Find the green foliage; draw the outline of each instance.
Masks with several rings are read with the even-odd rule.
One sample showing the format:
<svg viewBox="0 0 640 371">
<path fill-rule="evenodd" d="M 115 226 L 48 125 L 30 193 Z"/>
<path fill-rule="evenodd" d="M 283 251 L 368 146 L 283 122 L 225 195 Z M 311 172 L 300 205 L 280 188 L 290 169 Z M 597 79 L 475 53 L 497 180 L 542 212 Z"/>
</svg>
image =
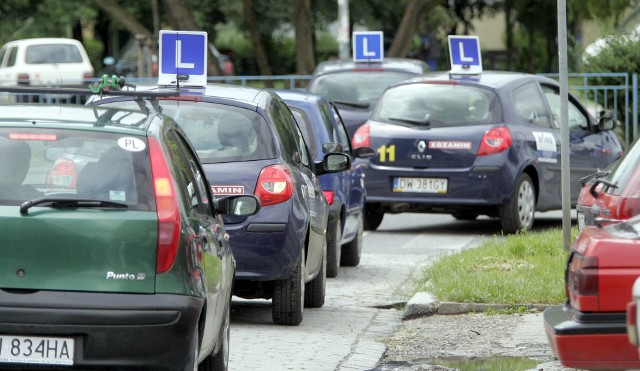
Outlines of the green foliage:
<svg viewBox="0 0 640 371">
<path fill-rule="evenodd" d="M 552 229 L 540 233 L 528 232 L 505 236 L 497 236 L 478 247 L 465 250 L 460 253 L 442 256 L 424 271 L 424 277 L 417 289 L 432 292 L 441 301 L 476 303 L 494 303 L 518 306 L 530 304 L 561 304 L 565 298 L 563 273 L 567 254 L 562 245 L 562 230 Z M 575 240 L 577 228 L 572 231 Z"/>
<path fill-rule="evenodd" d="M 608 38 L 604 47 L 595 55 L 586 57 L 584 61 L 584 68 L 585 72 L 615 73 L 628 73 L 630 76 L 640 70 L 640 35 L 628 36 L 619 35 Z M 620 90 L 617 97 L 609 93 L 608 100 L 602 104 L 606 108 L 612 109 L 615 105 L 614 99 L 617 100 L 617 120 L 624 123 L 626 117 L 632 115 L 632 108 L 630 104 L 628 108 L 624 103 L 627 93 L 631 100 L 631 92 Z M 611 86 L 620 85 L 620 78 L 610 77 L 597 77 L 590 80 L 591 85 L 609 85 Z M 625 133 L 621 133 L 623 141 L 627 139 L 631 142 L 635 138 L 626 138 Z M 601 102 L 605 98 L 601 96 L 599 98 Z M 630 118 L 628 122 L 633 122 Z"/>
</svg>

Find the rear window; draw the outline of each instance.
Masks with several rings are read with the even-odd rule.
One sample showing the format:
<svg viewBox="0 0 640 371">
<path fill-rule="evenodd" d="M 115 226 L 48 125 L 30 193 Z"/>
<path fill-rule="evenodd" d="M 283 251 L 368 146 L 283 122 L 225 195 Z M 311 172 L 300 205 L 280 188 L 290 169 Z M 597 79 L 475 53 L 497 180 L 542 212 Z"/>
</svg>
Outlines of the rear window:
<svg viewBox="0 0 640 371">
<path fill-rule="evenodd" d="M 420 84 L 402 85 L 388 90 L 380 100 L 372 117 L 376 120 L 391 123 L 442 126 L 495 123 L 501 121 L 502 111 L 496 94 L 488 90 L 469 86 L 454 84 Z"/>
<path fill-rule="evenodd" d="M 169 100 L 161 100 L 162 113 L 173 118 L 181 127 L 194 147 L 202 163 L 213 163 L 260 160 L 276 158 L 275 146 L 269 126 L 263 117 L 256 112 L 247 109 L 226 105 L 202 102 L 192 102 Z M 132 101 L 104 104 L 106 106 L 137 109 L 138 105 Z"/>
<path fill-rule="evenodd" d="M 124 203 L 128 205 L 128 210 L 155 210 L 155 202 L 153 190 L 148 149 L 146 138 L 110 133 L 70 130 L 33 130 L 2 128 L 0 132 L 0 205 L 20 205 L 25 201 L 45 197 L 104 200 Z"/>
<path fill-rule="evenodd" d="M 78 46 L 67 44 L 43 44 L 37 45 L 28 46 L 26 50 L 26 64 L 61 63 L 82 63 L 83 61 L 82 57 L 77 47 Z"/>
<path fill-rule="evenodd" d="M 636 197 L 640 192 L 640 145 L 638 141 L 636 141 L 613 166 L 608 176 L 606 177 L 608 181 L 617 187 L 605 187 L 605 192 L 616 195 L 620 195 L 624 192 L 631 197 Z"/>
<path fill-rule="evenodd" d="M 399 71 L 388 71 L 376 70 L 366 71 L 354 71 L 335 73 L 324 75 L 315 79 L 309 87 L 309 91 L 314 93 L 326 95 L 332 100 L 341 103 L 368 103 L 377 99 L 388 86 L 395 83 L 415 76 L 415 74 Z"/>
</svg>

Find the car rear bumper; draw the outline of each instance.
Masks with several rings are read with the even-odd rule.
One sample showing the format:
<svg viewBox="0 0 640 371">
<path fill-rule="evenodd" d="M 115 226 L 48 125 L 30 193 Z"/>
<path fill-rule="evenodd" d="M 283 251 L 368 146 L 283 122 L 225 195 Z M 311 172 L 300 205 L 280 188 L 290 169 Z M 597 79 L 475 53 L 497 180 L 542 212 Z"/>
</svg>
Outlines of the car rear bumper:
<svg viewBox="0 0 640 371">
<path fill-rule="evenodd" d="M 626 331 L 626 323 L 623 313 L 601 313 L 587 314 L 575 311 L 567 305 L 560 305 L 547 308 L 544 312 L 544 322 L 545 330 L 551 349 L 563 366 L 582 369 L 619 369 L 640 368 L 640 361 L 638 355 L 638 349 L 630 344 Z"/>
<path fill-rule="evenodd" d="M 70 337 L 75 339 L 74 365 L 78 366 L 125 367 L 146 367 L 156 370 L 183 369 L 191 353 L 193 336 L 203 305 L 203 299 L 184 295 L 154 294 L 156 295 L 41 291 L 30 293 L 0 290 L 0 333 L 4 335 L 59 337 Z"/>
<path fill-rule="evenodd" d="M 368 203 L 381 203 L 385 211 L 394 212 L 394 206 L 400 211 L 435 212 L 441 210 L 445 212 L 455 211 L 466 208 L 474 208 L 480 206 L 495 206 L 501 204 L 511 196 L 515 181 L 515 174 L 511 174 L 505 167 L 476 167 L 456 169 L 416 169 L 388 168 L 372 166 L 366 171 L 366 190 Z M 393 192 L 393 185 L 396 177 L 448 179 L 446 192 L 440 193 Z M 406 203 L 410 210 L 402 210 L 398 203 Z"/>
</svg>

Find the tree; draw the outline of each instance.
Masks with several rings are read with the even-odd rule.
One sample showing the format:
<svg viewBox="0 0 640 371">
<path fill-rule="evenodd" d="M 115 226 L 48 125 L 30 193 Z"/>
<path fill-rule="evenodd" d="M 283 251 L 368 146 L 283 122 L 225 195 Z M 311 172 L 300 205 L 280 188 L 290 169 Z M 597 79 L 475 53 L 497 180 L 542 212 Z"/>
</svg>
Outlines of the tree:
<svg viewBox="0 0 640 371">
<path fill-rule="evenodd" d="M 244 18 L 247 26 L 254 52 L 255 59 L 261 75 L 272 75 L 272 72 L 268 57 L 262 39 L 261 35 L 258 29 L 257 17 L 253 0 L 244 0 Z"/>
<path fill-rule="evenodd" d="M 293 0 L 293 16 L 295 28 L 296 58 L 296 72 L 301 75 L 310 74 L 315 67 L 315 51 L 314 28 L 315 24 L 312 12 L 311 0 Z"/>
</svg>

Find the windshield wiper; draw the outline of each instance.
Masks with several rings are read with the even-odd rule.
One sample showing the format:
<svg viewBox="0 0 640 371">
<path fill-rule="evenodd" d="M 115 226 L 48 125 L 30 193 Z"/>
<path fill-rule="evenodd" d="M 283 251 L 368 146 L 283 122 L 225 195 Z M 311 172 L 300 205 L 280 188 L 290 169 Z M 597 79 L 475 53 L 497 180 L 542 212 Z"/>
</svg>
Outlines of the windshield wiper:
<svg viewBox="0 0 640 371">
<path fill-rule="evenodd" d="M 20 205 L 20 214 L 26 214 L 31 207 L 41 205 L 47 204 L 54 208 L 120 208 L 125 209 L 129 207 L 125 203 L 112 201 L 89 199 L 76 199 L 66 198 L 45 197 L 26 201 Z"/>
<path fill-rule="evenodd" d="M 428 119 L 418 120 L 420 119 L 405 118 L 393 117 L 389 117 L 388 120 L 398 121 L 414 125 L 423 126 L 430 126 L 432 122 Z"/>
<path fill-rule="evenodd" d="M 370 103 L 368 102 L 355 102 L 351 101 L 335 100 L 331 100 L 336 104 L 346 105 L 349 106 L 359 108 L 368 108 L 370 107 Z"/>
</svg>

